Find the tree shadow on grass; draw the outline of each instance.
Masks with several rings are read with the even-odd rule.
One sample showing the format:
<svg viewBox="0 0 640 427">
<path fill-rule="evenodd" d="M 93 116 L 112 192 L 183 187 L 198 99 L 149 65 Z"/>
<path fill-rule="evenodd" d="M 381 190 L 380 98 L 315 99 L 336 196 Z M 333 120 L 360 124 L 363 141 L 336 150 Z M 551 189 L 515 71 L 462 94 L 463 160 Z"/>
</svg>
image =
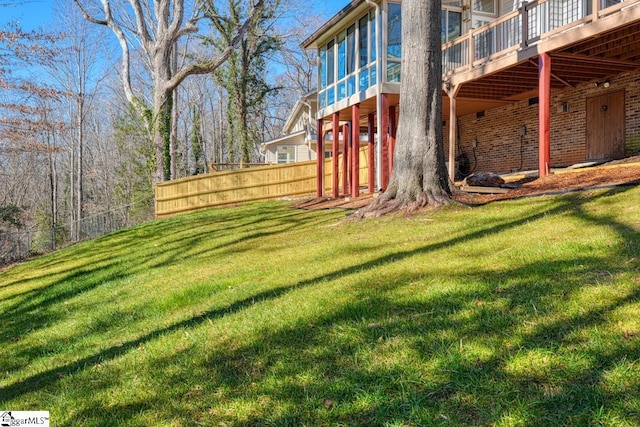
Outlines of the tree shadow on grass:
<svg viewBox="0 0 640 427">
<path fill-rule="evenodd" d="M 178 250 L 181 256 L 174 261 L 178 262 L 186 257 L 190 249 L 201 247 L 203 243 L 225 236 L 232 237 L 221 249 L 241 243 L 246 236 L 252 237 L 250 233 L 261 230 L 260 236 L 279 233 L 291 229 L 290 225 L 301 227 L 317 225 L 335 218 L 335 213 L 327 212 L 318 213 L 311 217 L 303 212 L 293 210 L 283 203 L 260 203 L 239 208 L 211 210 L 149 223 L 106 235 L 90 241 L 80 243 L 36 259 L 26 264 L 15 266 L 14 270 L 27 268 L 30 270 L 20 272 L 17 279 L 10 279 L 0 283 L 0 289 L 18 286 L 34 279 L 42 279 L 48 277 L 60 277 L 60 282 L 65 280 L 64 274 L 73 275 L 81 268 L 89 269 L 99 263 L 118 263 L 124 256 L 131 257 L 139 264 L 156 261 L 156 267 L 163 264 L 156 260 L 167 254 L 170 263 Z M 65 267 L 70 259 L 86 259 L 86 261 L 71 267 Z"/>
<path fill-rule="evenodd" d="M 87 257 L 87 261 L 74 262 L 73 267 L 59 270 L 43 278 L 44 285 L 11 294 L 0 299 L 3 309 L 0 315 L 0 336 L 7 343 L 17 343 L 40 329 L 71 322 L 79 324 L 75 329 L 64 333 L 64 342 L 70 342 L 86 333 L 100 329 L 100 318 L 107 314 L 113 322 L 105 331 L 118 329 L 121 321 L 141 322 L 134 310 L 119 309 L 116 301 L 112 301 L 113 308 L 99 318 L 92 314 L 91 325 L 86 318 L 81 322 L 72 322 L 73 314 L 66 305 L 105 287 L 122 285 L 122 289 L 126 288 L 129 280 L 151 268 L 157 268 L 158 257 L 174 263 L 193 257 L 212 253 L 211 245 L 207 246 L 204 241 L 211 238 L 211 233 L 229 235 L 225 245 L 227 251 L 247 239 L 276 235 L 292 227 L 307 227 L 336 217 L 327 212 L 304 219 L 303 212 L 294 212 L 294 219 L 286 205 L 278 204 L 270 207 L 271 215 L 264 215 L 265 207 L 244 210 L 247 215 L 242 217 L 246 227 L 240 227 L 238 214 L 227 215 L 224 211 L 198 216 L 213 219 L 214 228 L 203 227 L 200 221 L 181 219 L 172 231 L 186 235 L 177 243 L 152 248 L 155 254 L 151 255 L 143 249 L 154 245 L 153 241 L 158 236 L 147 226 L 124 233 L 114 240 L 104 238 L 65 250 L 67 258 Z M 31 362 L 57 352 L 62 344 L 59 340 L 46 340 L 27 346 L 19 344 L 13 345 L 12 358 L 4 358 L 0 363 L 0 371 L 9 372 L 20 369 Z M 230 222 L 237 226 L 232 232 L 226 225 Z M 201 227 L 202 233 L 193 232 L 194 225 Z M 103 296 L 98 304 L 106 303 Z M 119 313 L 120 319 L 112 317 Z M 53 254 L 56 258 L 63 255 Z"/>
<path fill-rule="evenodd" d="M 48 308 L 69 300 L 76 296 L 93 290 L 102 285 L 119 281 L 132 277 L 148 268 L 159 268 L 180 263 L 191 258 L 208 255 L 217 250 L 233 253 L 232 247 L 302 227 L 308 227 L 310 222 L 316 223 L 326 221 L 334 217 L 326 213 L 316 216 L 312 222 L 301 213 L 276 205 L 277 214 L 265 215 L 263 209 L 250 210 L 246 216 L 242 216 L 244 222 L 242 226 L 238 225 L 239 219 L 237 214 L 227 215 L 215 213 L 213 223 L 221 223 L 220 227 L 208 228 L 193 219 L 180 221 L 180 225 L 172 228 L 174 234 L 184 234 L 184 238 L 172 239 L 166 244 L 157 247 L 152 243 L 159 235 L 153 230 L 141 232 L 136 229 L 116 244 L 107 238 L 102 238 L 97 241 L 85 243 L 82 247 L 74 248 L 54 257 L 80 258 L 88 252 L 87 261 L 74 264 L 73 268 L 58 270 L 54 273 L 41 275 L 35 272 L 28 278 L 7 283 L 5 287 L 15 286 L 36 278 L 40 279 L 48 277 L 54 279 L 43 286 L 10 295 L 0 299 L 4 304 L 15 299 L 15 304 L 6 306 L 0 316 L 0 325 L 4 326 L 15 321 L 24 322 L 23 316 L 29 314 L 30 319 L 29 323 L 35 326 L 49 323 L 55 319 L 42 317 Z M 220 238 L 220 233 L 230 237 L 222 246 L 206 245 L 207 241 Z M 226 223 L 235 223 L 236 227 L 227 227 Z M 245 245 L 244 249 L 237 249 L 236 254 L 248 249 Z M 193 231 L 194 225 L 198 225 L 200 231 Z M 45 261 L 43 265 L 50 265 L 49 261 Z"/>
<path fill-rule="evenodd" d="M 615 230 L 622 242 L 608 260 L 590 257 L 534 263 L 502 271 L 462 271 L 457 279 L 485 285 L 433 294 L 428 288 L 416 291 L 415 301 L 399 300 L 394 293 L 431 275 L 430 271 L 378 277 L 386 285 L 375 289 L 367 279 L 350 285 L 350 302 L 287 328 L 276 330 L 265 328 L 249 343 L 219 346 L 195 357 L 187 351 L 157 355 L 150 369 L 161 371 L 191 363 L 192 373 L 179 372 L 165 387 L 170 389 L 134 406 L 154 412 L 158 417 L 187 424 L 196 414 L 205 423 L 225 422 L 229 425 L 385 425 L 406 422 L 410 425 L 486 425 L 520 420 L 527 425 L 590 425 L 607 416 L 629 423 L 636 419 L 637 397 L 626 407 L 623 395 L 640 396 L 639 377 L 629 373 L 625 390 L 610 385 L 607 377 L 626 360 L 633 361 L 640 357 L 637 340 L 609 339 L 606 348 L 581 347 L 575 340 L 581 333 L 598 335 L 598 328 L 605 328 L 611 312 L 640 301 L 637 289 L 589 311 L 559 314 L 552 304 L 553 299 L 572 296 L 597 283 L 598 277 L 580 275 L 580 265 L 601 265 L 617 276 L 627 268 L 615 263 L 616 258 L 637 256 L 637 231 L 623 223 L 595 217 L 580 207 L 590 199 L 570 198 L 551 209 L 542 209 L 521 218 L 509 219 L 448 240 L 356 263 L 319 276 L 256 294 L 220 308 L 216 308 L 92 355 L 25 378 L 0 389 L 0 404 L 6 405 L 35 390 L 54 390 L 58 383 L 97 364 L 110 362 L 154 340 L 178 331 L 201 329 L 207 322 L 251 310 L 262 303 L 277 300 L 282 311 L 296 310 L 290 298 L 307 288 L 340 280 L 381 265 L 457 245 L 467 244 L 552 214 L 570 213 L 584 220 Z M 123 417 L 124 407 L 100 407 L 92 416 L 89 408 L 79 416 L 96 424 Z M 247 399 L 256 400 L 245 413 L 228 409 L 245 405 Z M 574 352 L 584 359 L 572 364 L 561 361 Z M 568 278 L 574 272 L 577 278 L 557 284 L 557 277 Z M 91 393 L 91 384 L 75 385 Z M 201 387 L 197 396 L 184 392 Z M 492 283 L 501 283 L 500 291 Z"/>
<path fill-rule="evenodd" d="M 393 422 L 406 425 L 491 425 L 517 418 L 527 425 L 593 425 L 598 423 L 602 407 L 609 408 L 621 423 L 633 423 L 639 413 L 629 412 L 638 402 L 640 388 L 637 374 L 631 374 L 625 390 L 611 390 L 602 384 L 618 364 L 640 357 L 638 342 L 614 344 L 607 352 L 574 347 L 572 336 L 579 332 L 597 329 L 609 313 L 640 300 L 638 291 L 588 312 L 547 321 L 539 327 L 528 328 L 525 323 L 543 321 L 519 295 L 542 278 L 533 276 L 499 293 L 489 288 L 482 292 L 472 289 L 431 296 L 427 293 L 418 301 L 397 302 L 392 288 L 373 294 L 367 283 L 359 283 L 351 301 L 333 312 L 311 317 L 297 325 L 279 330 L 262 329 L 248 345 L 228 342 L 195 357 L 190 349 L 156 357 L 148 368 L 157 372 L 166 372 L 177 366 L 190 366 L 189 372 L 176 370 L 164 380 L 173 389 L 144 404 L 158 417 L 184 424 L 197 418 L 204 424 L 293 426 L 300 425 L 389 425 Z M 527 276 L 534 264 L 500 274 L 521 278 Z M 98 412 L 104 421 L 123 414 L 103 407 Z M 493 308 L 492 304 L 512 296 L 509 310 Z M 551 268 L 562 273 L 575 264 L 563 260 Z M 550 286 L 547 293 L 539 293 L 535 302 L 555 296 L 555 290 Z M 420 278 L 412 275 L 401 278 L 399 288 Z M 582 284 L 577 281 L 565 287 L 569 292 L 579 292 Z M 572 351 L 579 353 L 579 363 L 573 364 L 566 360 Z M 511 314 L 518 309 L 530 312 L 527 316 Z M 287 306 L 287 294 L 273 297 L 282 299 L 283 306 Z M 521 359 L 532 365 L 517 366 L 516 362 Z M 538 360 L 537 353 L 545 355 L 551 360 Z M 82 417 L 92 418 L 88 407 Z M 474 304 L 479 297 L 485 302 L 482 306 Z M 478 272 L 478 280 L 488 272 Z"/>
</svg>

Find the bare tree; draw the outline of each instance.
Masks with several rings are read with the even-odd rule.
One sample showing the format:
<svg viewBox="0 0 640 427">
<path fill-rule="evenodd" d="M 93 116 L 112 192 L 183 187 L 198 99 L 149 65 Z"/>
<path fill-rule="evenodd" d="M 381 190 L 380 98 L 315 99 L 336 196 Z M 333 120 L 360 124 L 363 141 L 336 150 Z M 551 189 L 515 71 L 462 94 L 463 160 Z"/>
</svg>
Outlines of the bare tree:
<svg viewBox="0 0 640 427">
<path fill-rule="evenodd" d="M 9 24 L 0 33 L 0 171 L 2 176 L 0 180 L 0 207 L 17 207 L 22 211 L 24 227 L 33 226 L 38 209 L 42 210 L 47 224 L 47 233 L 56 226 L 57 212 L 56 158 L 60 150 L 55 141 L 55 135 L 65 127 L 63 123 L 52 117 L 51 112 L 63 94 L 43 81 L 40 73 L 30 72 L 30 68 L 49 66 L 57 55 L 57 51 L 54 47 L 58 37 L 37 31 L 24 31 L 16 24 Z"/>
<path fill-rule="evenodd" d="M 202 16 L 196 6 L 191 14 L 191 18 L 186 19 L 185 0 L 157 0 L 146 2 L 139 0 L 128 0 L 128 5 L 123 5 L 114 12 L 113 0 L 101 0 L 102 8 L 102 16 L 98 17 L 82 5 L 79 0 L 74 0 L 88 21 L 109 27 L 118 40 L 122 51 L 122 80 L 125 93 L 129 101 L 147 121 L 153 139 L 156 165 L 153 177 L 155 183 L 168 179 L 163 152 L 169 138 L 171 115 L 171 97 L 173 92 L 188 76 L 213 72 L 226 61 L 253 22 L 254 17 L 260 12 L 263 6 L 263 0 L 255 0 L 245 22 L 240 25 L 231 41 L 212 58 L 206 60 L 188 63 L 171 73 L 172 52 L 183 37 L 200 32 L 197 25 Z M 152 105 L 150 109 L 134 92 L 130 76 L 130 52 L 133 45 L 141 47 L 148 59 L 153 85 Z M 133 43 L 128 36 L 132 36 L 137 40 Z"/>
<path fill-rule="evenodd" d="M 442 131 L 442 87 L 440 17 L 441 1 L 405 0 L 402 4 L 402 51 L 400 102 L 400 114 L 392 174 L 389 185 L 385 192 L 373 202 L 357 214 L 361 217 L 376 216 L 399 210 L 410 212 L 428 205 L 437 206 L 448 204 L 451 199 L 451 190 L 445 164 Z"/>
</svg>

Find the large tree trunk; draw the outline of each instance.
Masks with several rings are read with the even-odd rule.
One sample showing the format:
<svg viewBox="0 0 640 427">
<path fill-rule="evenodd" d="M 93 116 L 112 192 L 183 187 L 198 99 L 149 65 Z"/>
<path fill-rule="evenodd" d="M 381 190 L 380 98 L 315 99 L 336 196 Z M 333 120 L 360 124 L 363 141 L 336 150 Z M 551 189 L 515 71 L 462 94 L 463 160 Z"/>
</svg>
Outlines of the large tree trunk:
<svg viewBox="0 0 640 427">
<path fill-rule="evenodd" d="M 172 110 L 172 91 L 166 87 L 168 82 L 171 78 L 171 54 L 173 46 L 166 44 L 157 46 L 152 65 L 154 78 L 153 93 L 153 102 L 152 131 L 155 153 L 156 168 L 154 172 L 154 183 L 171 180 L 171 132 Z"/>
<path fill-rule="evenodd" d="M 170 125 L 170 107 L 169 96 L 171 95 L 158 90 L 155 90 L 154 99 L 153 113 L 151 126 L 155 157 L 155 168 L 153 174 L 153 180 L 154 184 L 168 180 L 170 171 L 169 167 L 170 163 L 167 161 L 169 157 L 168 148 Z"/>
<path fill-rule="evenodd" d="M 428 205 L 438 206 L 449 203 L 451 199 L 451 190 L 445 163 L 442 133 L 442 82 L 440 25 L 441 19 L 441 1 L 405 0 L 402 4 L 402 60 L 400 98 L 400 113 L 392 176 L 387 190 L 370 205 L 359 212 L 358 217 L 376 216 L 399 210 L 410 212 Z"/>
</svg>

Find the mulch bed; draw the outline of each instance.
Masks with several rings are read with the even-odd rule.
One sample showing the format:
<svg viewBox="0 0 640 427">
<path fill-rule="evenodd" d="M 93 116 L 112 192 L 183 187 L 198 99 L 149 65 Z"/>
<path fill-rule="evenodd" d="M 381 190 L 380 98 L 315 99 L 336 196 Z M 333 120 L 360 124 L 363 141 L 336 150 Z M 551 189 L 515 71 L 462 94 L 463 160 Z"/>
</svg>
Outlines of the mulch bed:
<svg viewBox="0 0 640 427">
<path fill-rule="evenodd" d="M 629 185 L 640 185 L 640 155 L 614 161 L 595 167 L 580 169 L 563 170 L 541 178 L 523 178 L 509 182 L 513 184 L 520 184 L 520 188 L 514 188 L 503 194 L 484 194 L 456 191 L 453 195 L 454 200 L 467 204 L 484 204 L 492 201 L 510 199 L 547 194 L 553 194 L 602 187 Z M 365 194 L 358 198 L 310 198 L 299 200 L 293 206 L 302 209 L 358 209 L 367 205 L 372 201 L 373 195 Z"/>
</svg>

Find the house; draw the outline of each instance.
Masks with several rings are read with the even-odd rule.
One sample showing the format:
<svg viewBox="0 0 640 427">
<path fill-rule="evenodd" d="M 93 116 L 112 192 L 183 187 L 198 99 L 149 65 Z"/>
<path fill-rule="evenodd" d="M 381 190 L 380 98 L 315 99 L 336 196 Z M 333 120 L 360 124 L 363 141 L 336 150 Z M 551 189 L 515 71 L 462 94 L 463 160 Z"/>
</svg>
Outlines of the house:
<svg viewBox="0 0 640 427">
<path fill-rule="evenodd" d="M 263 144 L 261 150 L 265 156 L 265 163 L 270 164 L 279 164 L 313 160 L 316 160 L 317 145 L 316 124 L 315 116 L 317 113 L 317 92 L 314 91 L 307 94 L 297 101 L 293 109 L 289 115 L 282 130 L 282 135 L 274 139 Z M 328 145 L 329 150 L 326 155 L 331 156 L 330 147 Z"/>
<path fill-rule="evenodd" d="M 640 151 L 640 0 L 536 0 L 525 2 L 510 0 L 442 0 L 443 132 L 450 179 L 454 179 L 457 169 L 503 172 L 536 169 L 542 177 L 553 168 L 581 162 L 624 157 Z M 370 163 L 376 166 L 369 170 L 369 191 L 387 186 L 391 169 L 398 116 L 401 52 L 401 2 L 388 0 L 353 0 L 307 39 L 302 47 L 318 51 L 318 139 L 320 144 L 328 128 L 350 122 L 353 135 L 367 131 Z M 352 196 L 359 193 L 359 182 L 354 174 L 350 184 Z M 323 176 L 323 159 L 318 155 L 319 182 Z M 332 182 L 332 196 L 339 195 L 337 182 Z M 359 137 L 348 144 L 359 150 Z M 323 184 L 318 184 L 318 195 L 322 194 Z M 337 171 L 337 159 L 331 166 Z M 358 156 L 353 161 L 355 171 Z"/>
</svg>

